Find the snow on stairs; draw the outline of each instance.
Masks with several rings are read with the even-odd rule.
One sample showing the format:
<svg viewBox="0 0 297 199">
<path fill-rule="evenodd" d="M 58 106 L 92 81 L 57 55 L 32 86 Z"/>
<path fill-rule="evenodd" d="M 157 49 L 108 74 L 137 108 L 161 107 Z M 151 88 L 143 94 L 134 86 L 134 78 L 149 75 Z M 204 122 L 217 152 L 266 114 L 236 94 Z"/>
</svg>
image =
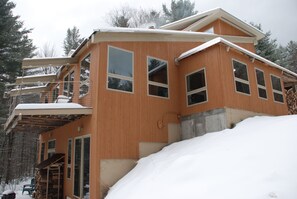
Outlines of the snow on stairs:
<svg viewBox="0 0 297 199">
<path fill-rule="evenodd" d="M 105 159 L 100 161 L 100 184 L 101 198 L 104 198 L 106 196 L 109 189 L 112 186 L 119 180 L 135 167 L 137 163 L 137 159 Z M 160 151 L 161 149 L 169 144 L 180 141 L 181 139 L 181 133 L 180 124 L 168 123 L 168 143 L 152 142 L 139 142 L 139 159 Z"/>
</svg>

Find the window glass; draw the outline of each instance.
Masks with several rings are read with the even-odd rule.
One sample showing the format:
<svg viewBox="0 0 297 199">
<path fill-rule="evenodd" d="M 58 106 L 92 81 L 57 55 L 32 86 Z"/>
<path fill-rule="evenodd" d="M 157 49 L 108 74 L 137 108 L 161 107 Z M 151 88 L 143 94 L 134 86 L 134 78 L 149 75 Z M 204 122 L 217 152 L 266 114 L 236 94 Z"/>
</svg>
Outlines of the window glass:
<svg viewBox="0 0 297 199">
<path fill-rule="evenodd" d="M 108 88 L 118 90 L 129 92 L 133 92 L 133 53 L 125 50 L 123 50 L 109 46 L 108 51 Z"/>
<path fill-rule="evenodd" d="M 208 100 L 207 97 L 206 79 L 205 76 L 205 69 L 203 69 L 199 71 L 194 73 L 187 76 L 186 75 L 187 89 L 187 101 L 188 105 L 198 104 L 204 102 Z"/>
<path fill-rule="evenodd" d="M 81 97 L 87 94 L 89 90 L 89 84 L 90 70 L 90 66 L 91 56 L 89 53 L 81 62 L 80 68 L 81 66 L 80 75 L 80 97 Z"/>
<path fill-rule="evenodd" d="M 149 87 L 149 95 L 151 95 L 163 97 L 168 97 L 168 69 L 167 62 L 152 57 L 148 57 L 148 77 L 149 83 L 148 81 Z"/>
<path fill-rule="evenodd" d="M 188 76 L 187 79 L 187 89 L 188 93 L 190 91 L 204 87 L 205 87 L 205 79 L 204 70 L 202 70 L 200 71 L 195 73 Z"/>
<path fill-rule="evenodd" d="M 48 141 L 48 158 L 52 157 L 55 153 L 55 151 L 56 141 L 54 140 L 50 140 L 52 141 Z"/>
<path fill-rule="evenodd" d="M 235 60 L 233 60 L 233 68 L 234 76 L 236 91 L 239 92 L 247 94 L 250 94 L 249 82 L 248 79 L 247 67 L 246 65 Z"/>
<path fill-rule="evenodd" d="M 70 178 L 71 176 L 71 170 L 72 154 L 72 139 L 69 139 L 68 142 L 68 147 L 67 152 L 68 150 L 67 155 L 67 178 Z"/>
<path fill-rule="evenodd" d="M 258 93 L 259 97 L 262 98 L 267 99 L 267 96 L 265 84 L 264 72 L 260 70 L 256 69 L 255 72 L 256 70 L 256 77 L 257 81 Z"/>
<path fill-rule="evenodd" d="M 272 85 L 273 89 L 278 91 L 282 91 L 280 78 L 273 76 L 271 76 Z"/>
<path fill-rule="evenodd" d="M 74 169 L 74 195 L 78 197 L 80 197 L 80 187 L 81 165 L 81 156 L 82 140 L 80 139 L 76 139 L 75 142 L 75 152 Z"/>
<path fill-rule="evenodd" d="M 90 165 L 90 138 L 88 137 L 89 138 L 84 138 L 83 158 L 83 198 L 87 198 L 85 197 L 89 196 L 89 187 L 90 187 L 89 183 Z"/>
<path fill-rule="evenodd" d="M 60 86 L 58 83 L 57 86 L 53 89 L 52 102 L 56 102 L 55 101 L 57 98 L 59 94 L 59 90 Z"/>
<path fill-rule="evenodd" d="M 280 78 L 275 76 L 271 75 L 271 80 L 273 92 L 274 101 L 283 103 L 284 101 L 282 89 L 281 85 L 281 81 Z"/>
<path fill-rule="evenodd" d="M 40 162 L 42 162 L 44 160 L 45 148 L 45 143 L 42 143 L 41 146 L 40 158 Z"/>
<path fill-rule="evenodd" d="M 111 73 L 124 76 L 131 77 L 132 77 L 133 72 L 132 71 L 132 53 L 126 51 L 111 47 L 109 47 L 109 54 L 108 63 L 109 61 L 108 68 L 108 72 Z"/>
</svg>

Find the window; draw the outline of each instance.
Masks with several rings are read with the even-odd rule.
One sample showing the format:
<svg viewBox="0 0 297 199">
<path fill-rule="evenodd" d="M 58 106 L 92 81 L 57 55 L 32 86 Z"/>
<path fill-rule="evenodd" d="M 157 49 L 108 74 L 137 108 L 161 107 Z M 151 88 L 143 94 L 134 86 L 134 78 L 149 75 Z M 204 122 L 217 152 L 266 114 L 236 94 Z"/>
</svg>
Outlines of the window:
<svg viewBox="0 0 297 199">
<path fill-rule="evenodd" d="M 82 60 L 80 65 L 81 69 L 80 76 L 80 97 L 81 97 L 87 94 L 89 90 L 90 82 L 89 78 L 90 76 L 90 69 L 91 55 L 89 54 Z"/>
<path fill-rule="evenodd" d="M 50 140 L 52 141 L 48 141 L 48 152 L 47 150 L 48 154 L 48 158 L 52 157 L 55 153 L 56 141 L 57 140 Z"/>
<path fill-rule="evenodd" d="M 203 69 L 193 73 L 186 76 L 187 95 L 187 104 L 190 105 L 198 104 L 207 101 L 207 89 L 206 82 L 205 69 Z"/>
<path fill-rule="evenodd" d="M 44 159 L 45 149 L 45 143 L 42 143 L 41 146 L 40 157 L 40 161 L 41 163 Z"/>
<path fill-rule="evenodd" d="M 109 46 L 108 49 L 108 88 L 127 92 L 133 92 L 133 53 L 129 51 Z"/>
<path fill-rule="evenodd" d="M 283 103 L 284 101 L 282 89 L 281 82 L 280 78 L 273 75 L 271 75 L 271 80 L 273 93 L 274 101 Z"/>
<path fill-rule="evenodd" d="M 75 145 L 74 174 L 74 196 L 85 198 L 88 194 L 89 196 L 89 189 L 90 185 L 89 185 L 90 155 L 90 137 L 87 137 L 83 138 L 76 138 L 75 141 Z"/>
<path fill-rule="evenodd" d="M 68 97 L 72 97 L 73 93 L 73 89 L 74 75 L 74 71 L 71 72 L 67 75 L 64 77 L 64 86 L 63 95 L 64 95 Z"/>
<path fill-rule="evenodd" d="M 258 69 L 255 69 L 256 73 L 257 85 L 258 90 L 258 94 L 260 98 L 267 99 L 267 95 L 265 83 L 264 72 Z"/>
<path fill-rule="evenodd" d="M 147 62 L 148 68 L 148 91 L 149 95 L 164 97 L 168 97 L 168 66 L 167 62 L 155 58 L 149 57 L 148 58 Z"/>
<path fill-rule="evenodd" d="M 53 90 L 52 94 L 53 92 L 52 97 L 52 102 L 56 102 L 55 101 L 57 98 L 59 94 L 59 90 L 60 86 L 58 83 Z"/>
<path fill-rule="evenodd" d="M 68 143 L 67 156 L 67 178 L 71 178 L 71 171 L 72 155 L 72 139 L 68 139 Z"/>
<path fill-rule="evenodd" d="M 233 60 L 233 68 L 234 76 L 236 91 L 241 93 L 248 94 L 249 96 L 250 92 L 249 82 L 248 78 L 247 65 L 243 63 L 239 62 L 235 60 Z"/>
</svg>

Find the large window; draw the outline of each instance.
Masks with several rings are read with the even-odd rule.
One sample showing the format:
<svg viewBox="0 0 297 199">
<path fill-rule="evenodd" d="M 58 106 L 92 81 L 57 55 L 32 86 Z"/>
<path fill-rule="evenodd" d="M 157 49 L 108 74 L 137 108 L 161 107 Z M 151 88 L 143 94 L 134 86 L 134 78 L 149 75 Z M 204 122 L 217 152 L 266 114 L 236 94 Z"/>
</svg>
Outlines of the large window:
<svg viewBox="0 0 297 199">
<path fill-rule="evenodd" d="M 233 61 L 233 65 L 234 79 L 235 83 L 236 91 L 241 93 L 248 94 L 249 96 L 250 92 L 249 82 L 248 78 L 247 65 L 238 61 L 234 60 Z"/>
<path fill-rule="evenodd" d="M 80 76 L 80 97 L 81 97 L 87 94 L 89 90 L 90 82 L 89 78 L 90 76 L 90 69 L 91 55 L 89 54 L 82 60 L 80 65 L 81 69 Z"/>
<path fill-rule="evenodd" d="M 40 161 L 41 163 L 44 159 L 45 151 L 45 143 L 42 143 L 41 146 L 40 157 Z"/>
<path fill-rule="evenodd" d="M 276 76 L 272 75 L 271 76 L 271 80 L 273 93 L 274 101 L 283 103 L 284 101 L 282 89 L 281 82 L 280 78 Z"/>
<path fill-rule="evenodd" d="M 81 198 L 87 198 L 89 195 L 89 189 L 90 185 L 89 184 L 90 164 L 90 137 L 86 137 L 82 138 L 76 138 L 75 141 L 75 145 L 74 174 L 74 195 Z"/>
<path fill-rule="evenodd" d="M 207 89 L 206 82 L 205 69 L 203 69 L 196 72 L 190 74 L 186 76 L 187 97 L 187 104 L 190 105 L 198 104 L 204 102 L 205 102 L 208 100 L 207 95 Z"/>
<path fill-rule="evenodd" d="M 258 94 L 259 97 L 265 99 L 267 99 L 266 85 L 265 83 L 264 72 L 258 69 L 255 69 L 257 82 Z"/>
<path fill-rule="evenodd" d="M 148 65 L 148 91 L 149 95 L 164 97 L 168 97 L 168 66 L 167 62 L 162 60 L 151 57 L 148 57 L 147 63 Z"/>
<path fill-rule="evenodd" d="M 108 88 L 127 92 L 133 92 L 133 53 L 129 51 L 109 46 L 108 49 Z"/>
<path fill-rule="evenodd" d="M 72 139 L 68 139 L 68 143 L 67 154 L 67 178 L 71 178 L 71 171 L 72 155 Z"/>
<path fill-rule="evenodd" d="M 48 158 L 52 157 L 55 153 L 56 144 L 56 140 L 52 140 L 48 141 L 48 151 L 47 149 L 48 154 Z"/>
<path fill-rule="evenodd" d="M 64 77 L 64 84 L 63 95 L 70 97 L 72 97 L 73 93 L 73 89 L 74 75 L 74 71 L 71 72 Z"/>
</svg>

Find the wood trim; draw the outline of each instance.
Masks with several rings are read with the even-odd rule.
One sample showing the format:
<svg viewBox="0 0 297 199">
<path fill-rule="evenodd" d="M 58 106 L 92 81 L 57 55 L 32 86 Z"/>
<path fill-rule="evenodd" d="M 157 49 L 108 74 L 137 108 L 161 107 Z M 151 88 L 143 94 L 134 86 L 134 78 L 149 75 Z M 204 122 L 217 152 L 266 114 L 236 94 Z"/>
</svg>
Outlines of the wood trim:
<svg viewBox="0 0 297 199">
<path fill-rule="evenodd" d="M 76 65 L 78 62 L 78 58 L 56 57 L 54 58 L 33 58 L 31 59 L 27 58 L 23 60 L 22 64 L 22 68 L 25 69 L 43 67 L 61 66 L 64 65 Z"/>
</svg>

